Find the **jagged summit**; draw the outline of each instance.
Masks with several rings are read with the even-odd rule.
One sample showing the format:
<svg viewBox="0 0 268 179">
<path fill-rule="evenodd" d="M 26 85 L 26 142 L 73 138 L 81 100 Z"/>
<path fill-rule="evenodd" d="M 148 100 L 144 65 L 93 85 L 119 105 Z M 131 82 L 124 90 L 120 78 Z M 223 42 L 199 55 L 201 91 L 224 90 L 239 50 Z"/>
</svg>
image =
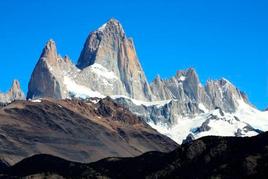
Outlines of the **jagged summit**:
<svg viewBox="0 0 268 179">
<path fill-rule="evenodd" d="M 102 46 L 112 48 L 116 51 L 119 49 L 121 44 L 124 39 L 128 39 L 127 38 L 124 31 L 122 26 L 118 20 L 112 18 L 95 31 L 91 32 L 88 37 L 84 45 L 84 47 L 81 53 L 77 63 L 77 67 L 81 69 L 85 68 L 95 63 L 99 56 L 101 56 L 103 52 L 102 51 Z M 110 59 L 106 59 L 106 61 L 108 60 Z"/>
<path fill-rule="evenodd" d="M 51 38 L 45 45 L 38 61 L 32 73 L 31 78 L 29 82 L 28 87 L 27 99 L 47 97 L 58 99 L 66 98 L 64 83 L 63 79 L 66 74 L 71 71 L 75 71 L 75 67 L 72 63 L 68 56 L 66 56 L 63 58 L 58 54 L 55 41 L 54 42 Z"/>
<path fill-rule="evenodd" d="M 54 40 L 53 39 L 49 39 L 47 42 L 45 47 L 48 49 L 56 49 L 56 44 Z"/>
<path fill-rule="evenodd" d="M 156 95 L 159 100 L 178 99 L 176 100 L 192 103 L 200 103 L 208 109 L 214 109 L 215 107 L 219 107 L 225 111 L 230 112 L 234 112 L 237 108 L 239 104 L 239 100 L 241 100 L 248 104 L 249 104 L 248 100 L 245 94 L 238 89 L 230 82 L 226 79 L 222 78 L 218 80 L 208 80 L 206 84 L 203 86 L 200 81 L 197 73 L 194 68 L 187 68 L 189 69 L 181 70 L 177 71 L 176 75 L 168 79 L 162 79 L 158 77 L 152 82 L 151 87 L 152 93 Z"/>
<path fill-rule="evenodd" d="M 254 130 L 259 129 L 266 130 L 268 125 L 261 120 L 251 126 L 247 125 L 251 119 L 259 118 L 264 120 L 268 113 L 260 113 L 255 107 L 250 106 L 245 94 L 238 89 L 226 79 L 214 80 L 210 80 L 205 84 L 202 85 L 197 73 L 194 68 L 177 71 L 175 75 L 168 79 L 163 79 L 159 76 L 149 85 L 137 55 L 133 40 L 127 37 L 121 24 L 116 19 L 112 19 L 90 34 L 86 40 L 76 66 L 68 57 L 62 57 L 58 54 L 55 42 L 51 39 L 46 43 L 31 77 L 27 97 L 31 99 L 38 98 L 45 98 L 49 97 L 55 99 L 77 98 L 91 100 L 90 97 L 99 98 L 103 98 L 110 95 L 112 99 L 126 107 L 135 114 L 143 117 L 148 123 L 153 122 L 155 125 L 171 127 L 164 130 L 164 133 L 170 134 L 172 127 L 179 128 L 179 137 L 188 137 L 183 134 L 194 134 L 193 136 L 212 134 L 227 134 L 223 131 L 219 130 L 221 125 L 227 125 L 228 135 L 249 135 L 256 134 Z M 212 125 L 213 131 L 206 133 Z M 16 82 L 14 88 L 19 88 Z M 220 110 L 224 116 L 218 114 Z M 193 121 L 184 119 L 194 119 Z M 173 137 L 176 141 L 177 136 Z M 243 124 L 242 128 L 239 124 Z"/>
<path fill-rule="evenodd" d="M 13 80 L 12 85 L 8 92 L 6 93 L 0 93 L 0 103 L 4 104 L 9 103 L 16 100 L 24 100 L 25 98 L 25 96 L 21 88 L 20 84 L 18 80 Z"/>
<path fill-rule="evenodd" d="M 45 46 L 33 73 L 29 85 L 27 98 L 48 97 L 52 97 L 58 99 L 74 96 L 82 96 L 94 95 L 100 96 L 99 93 L 105 96 L 116 95 L 122 95 L 141 100 L 148 101 L 152 99 L 150 88 L 137 56 L 133 40 L 127 38 L 122 26 L 119 21 L 115 19 L 111 19 L 94 32 L 90 33 L 85 43 L 78 60 L 77 65 L 74 65 L 69 58 L 61 58 L 58 54 L 55 42 L 53 40 L 49 40 Z"/>
<path fill-rule="evenodd" d="M 19 81 L 15 79 L 16 80 L 13 80 L 11 89 L 21 89 Z"/>
<path fill-rule="evenodd" d="M 193 68 L 177 71 L 175 75 L 169 79 L 161 79 L 159 76 L 149 85 L 138 58 L 135 48 L 133 40 L 127 37 L 122 26 L 118 20 L 112 18 L 95 31 L 91 32 L 86 40 L 76 65 L 73 64 L 69 58 L 63 58 L 58 55 L 55 42 L 53 40 L 49 40 L 44 49 L 37 65 L 33 73 L 29 87 L 28 98 L 43 97 L 63 98 L 76 96 L 80 97 L 95 96 L 112 96 L 117 95 L 126 96 L 137 100 L 150 101 L 177 100 L 181 102 L 181 109 L 185 110 L 185 113 L 196 112 L 196 105 L 200 104 L 210 110 L 219 107 L 223 110 L 229 112 L 233 112 L 238 108 L 239 99 L 248 103 L 247 96 L 226 79 L 214 80 L 209 80 L 206 84 L 202 85 L 195 69 Z"/>
<path fill-rule="evenodd" d="M 48 41 L 43 49 L 42 53 L 40 57 L 40 60 L 50 60 L 50 62 L 54 62 L 55 63 L 57 59 L 58 55 L 57 56 L 57 51 L 56 44 L 54 40 L 51 39 L 49 40 Z"/>
<path fill-rule="evenodd" d="M 119 21 L 115 19 L 111 19 L 97 30 L 89 34 L 82 51 L 78 60 L 77 67 L 85 72 L 91 69 L 94 65 L 100 66 L 106 69 L 110 72 L 112 72 L 119 82 L 115 85 L 116 87 L 110 91 L 105 92 L 104 94 L 110 94 L 125 95 L 134 98 L 147 101 L 152 99 L 152 95 L 146 78 L 144 72 L 138 59 L 133 40 L 128 38 L 125 33 L 122 26 Z M 103 91 L 103 87 L 99 88 L 98 86 L 93 90 Z"/>
<path fill-rule="evenodd" d="M 95 31 L 91 33 L 103 32 L 104 33 L 107 29 L 107 32 L 118 32 L 116 33 L 120 34 L 124 35 L 124 30 L 120 22 L 118 22 L 120 21 L 114 18 L 112 18 L 109 20 Z"/>
</svg>

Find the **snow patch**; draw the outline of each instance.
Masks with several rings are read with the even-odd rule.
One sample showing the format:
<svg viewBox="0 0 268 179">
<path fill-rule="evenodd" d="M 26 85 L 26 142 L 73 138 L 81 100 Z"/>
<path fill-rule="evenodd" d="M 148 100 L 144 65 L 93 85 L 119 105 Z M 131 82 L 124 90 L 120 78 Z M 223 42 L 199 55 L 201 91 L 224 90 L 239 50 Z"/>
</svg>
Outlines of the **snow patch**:
<svg viewBox="0 0 268 179">
<path fill-rule="evenodd" d="M 105 98 L 104 97 L 106 96 L 104 96 L 98 92 L 91 90 L 91 89 L 81 85 L 76 84 L 70 77 L 65 76 L 64 79 L 64 83 L 66 86 L 67 90 L 69 93 L 70 94 L 75 96 L 73 97 L 85 99 L 91 97 Z"/>
<path fill-rule="evenodd" d="M 152 106 L 161 107 L 169 103 L 170 102 L 172 101 L 170 100 L 156 101 L 150 102 L 138 100 L 131 98 L 128 97 L 123 95 L 114 95 L 110 97 L 113 99 L 121 98 L 125 98 L 131 100 L 134 104 L 139 106 L 142 105 L 146 106 L 147 107 Z"/>
<path fill-rule="evenodd" d="M 247 104 L 242 100 L 238 100 L 238 108 L 235 114 L 241 119 L 253 127 L 263 131 L 268 131 L 268 112 L 266 111 L 260 111 L 256 109 L 248 104 Z"/>
<path fill-rule="evenodd" d="M 187 78 L 184 76 L 180 76 L 179 79 L 181 81 L 183 81 Z"/>
<path fill-rule="evenodd" d="M 199 103 L 198 105 L 199 109 L 205 112 L 205 113 L 209 111 L 208 110 L 204 105 L 203 103 Z"/>
<path fill-rule="evenodd" d="M 258 134 L 257 130 L 264 131 L 268 131 L 268 111 L 263 112 L 256 109 L 248 104 L 247 104 L 242 100 L 238 100 L 239 105 L 237 111 L 234 113 L 224 113 L 223 117 L 219 109 L 217 109 L 210 111 L 207 110 L 206 112 L 192 117 L 178 117 L 175 122 L 172 126 L 168 126 L 164 124 L 160 123 L 149 122 L 148 124 L 155 129 L 161 133 L 170 137 L 179 144 L 181 144 L 185 138 L 186 139 L 189 134 L 193 135 L 195 139 L 206 136 L 233 136 L 238 135 L 243 137 L 246 136 L 253 136 Z M 207 129 L 203 130 L 195 131 L 198 129 L 206 122 Z M 204 108 L 203 104 L 200 103 L 199 106 L 200 110 Z"/>
<path fill-rule="evenodd" d="M 102 64 L 95 63 L 89 67 L 92 72 L 93 72 L 99 76 L 103 77 L 107 79 L 118 79 L 118 78 L 115 74 L 114 72 L 110 71 L 106 68 L 101 65 Z"/>
<path fill-rule="evenodd" d="M 98 27 L 98 31 L 104 31 L 105 27 L 106 27 L 107 23 L 103 24 L 99 29 Z"/>
<path fill-rule="evenodd" d="M 40 99 L 31 99 L 28 101 L 35 103 L 41 103 L 43 101 Z"/>
</svg>

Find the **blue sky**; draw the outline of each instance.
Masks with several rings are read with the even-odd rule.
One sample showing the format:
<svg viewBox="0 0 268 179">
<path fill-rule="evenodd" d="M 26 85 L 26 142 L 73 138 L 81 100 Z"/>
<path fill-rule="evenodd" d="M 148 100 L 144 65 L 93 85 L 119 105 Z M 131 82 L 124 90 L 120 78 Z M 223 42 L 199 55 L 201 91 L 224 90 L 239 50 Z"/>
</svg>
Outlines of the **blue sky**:
<svg viewBox="0 0 268 179">
<path fill-rule="evenodd" d="M 0 1 L 0 87 L 1 91 L 7 91 L 13 79 L 19 79 L 25 92 L 27 91 L 27 85 L 32 71 L 47 40 L 52 38 L 56 41 L 58 50 L 61 55 L 67 54 L 72 60 L 76 62 L 88 34 L 113 17 L 121 22 L 128 36 L 133 36 L 137 52 L 147 77 L 150 81 L 158 74 L 166 79 L 175 74 L 176 70 L 195 67 L 203 84 L 207 79 L 217 79 L 223 77 L 227 78 L 239 88 L 247 93 L 252 103 L 261 109 L 268 107 L 268 2 L 263 0 L 227 0 L 223 1 L 207 0 L 156 0 L 150 1 L 138 0 L 129 2 L 121 0 L 108 1 L 82 1 L 28 0 L 22 1 L 16 0 Z"/>
</svg>

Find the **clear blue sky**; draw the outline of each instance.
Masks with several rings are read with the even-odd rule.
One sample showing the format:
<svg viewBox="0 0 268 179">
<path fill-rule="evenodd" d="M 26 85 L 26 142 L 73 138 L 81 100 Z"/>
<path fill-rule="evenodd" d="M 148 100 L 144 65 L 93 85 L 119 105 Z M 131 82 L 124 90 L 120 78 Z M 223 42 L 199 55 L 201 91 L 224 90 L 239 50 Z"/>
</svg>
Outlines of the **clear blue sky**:
<svg viewBox="0 0 268 179">
<path fill-rule="evenodd" d="M 26 94 L 28 81 L 45 43 L 48 39 L 52 38 L 56 41 L 59 53 L 63 55 L 67 54 L 76 62 L 88 33 L 97 28 L 112 17 L 118 19 L 123 25 L 127 35 L 133 37 L 140 60 L 147 76 L 150 81 L 158 74 L 165 78 L 175 75 L 176 70 L 192 67 L 196 68 L 202 83 L 209 79 L 217 79 L 223 77 L 227 78 L 239 88 L 247 93 L 252 103 L 261 109 L 268 107 L 268 2 L 264 0 L 227 0 L 221 1 L 209 0 L 144 0 L 128 1 L 112 0 L 92 1 L 28 0 L 9 0 L 0 2 L 0 91 L 6 91 L 14 78 L 19 79 Z"/>
</svg>

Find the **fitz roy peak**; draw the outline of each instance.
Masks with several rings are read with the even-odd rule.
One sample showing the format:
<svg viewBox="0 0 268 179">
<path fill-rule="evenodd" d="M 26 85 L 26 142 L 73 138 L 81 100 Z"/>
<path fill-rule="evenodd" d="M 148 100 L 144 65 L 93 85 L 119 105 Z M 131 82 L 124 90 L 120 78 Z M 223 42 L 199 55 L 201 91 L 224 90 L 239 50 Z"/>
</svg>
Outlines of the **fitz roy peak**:
<svg viewBox="0 0 268 179">
<path fill-rule="evenodd" d="M 223 78 L 219 80 L 209 80 L 203 85 L 200 81 L 196 72 L 193 68 L 179 71 L 174 76 L 169 79 L 162 79 L 158 76 L 149 84 L 140 63 L 135 49 L 133 40 L 127 37 L 121 24 L 116 19 L 111 19 L 95 31 L 90 33 L 85 43 L 78 60 L 77 64 L 73 64 L 67 56 L 63 57 L 59 56 L 56 47 L 55 43 L 52 39 L 47 43 L 32 74 L 27 95 L 27 99 L 44 98 L 49 97 L 57 99 L 73 98 L 88 99 L 93 97 L 102 98 L 109 96 L 118 103 L 126 107 L 133 113 L 141 117 L 148 123 L 163 134 L 167 135 L 179 143 L 186 142 L 206 135 L 239 136 L 252 136 L 268 130 L 268 112 L 262 112 L 253 107 L 248 100 L 246 95 L 237 88 L 230 82 Z"/>
<path fill-rule="evenodd" d="M 147 80 L 137 57 L 133 41 L 126 37 L 125 33 L 120 23 L 116 19 L 112 19 L 95 31 L 91 33 L 86 41 L 76 67 L 67 57 L 63 58 L 58 55 L 55 44 L 52 40 L 49 41 L 44 49 L 32 75 L 29 87 L 28 98 L 50 97 L 59 98 L 64 98 L 72 96 L 80 96 L 102 95 L 106 96 L 117 95 L 122 95 L 137 99 L 146 101 L 151 100 L 152 96 Z M 79 87 L 78 92 L 76 89 Z"/>
</svg>

